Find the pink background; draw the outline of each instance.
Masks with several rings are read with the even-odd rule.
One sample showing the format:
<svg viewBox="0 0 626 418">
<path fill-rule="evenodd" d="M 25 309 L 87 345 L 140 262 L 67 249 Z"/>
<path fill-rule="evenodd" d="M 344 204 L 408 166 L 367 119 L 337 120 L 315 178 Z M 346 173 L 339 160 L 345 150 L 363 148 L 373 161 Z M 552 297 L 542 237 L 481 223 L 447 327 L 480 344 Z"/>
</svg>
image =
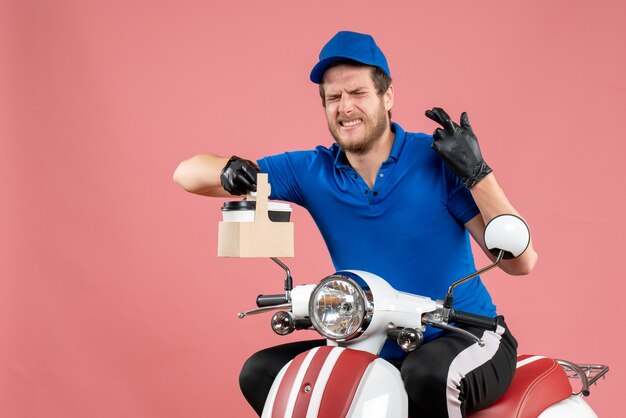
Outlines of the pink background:
<svg viewBox="0 0 626 418">
<path fill-rule="evenodd" d="M 544 354 L 582 362 L 604 362 L 613 367 L 608 379 L 594 389 L 589 401 L 603 418 L 621 416 L 625 362 L 621 352 L 624 279 L 621 271 L 626 225 L 621 207 L 625 202 L 623 172 L 626 151 L 621 120 L 626 109 L 625 5 L 620 1 L 436 1 L 370 2 L 232 1 L 85 1 L 2 0 L 0 7 L 0 189 L 0 416 L 9 418 L 146 417 L 248 417 L 253 415 L 238 391 L 237 374 L 246 356 L 263 347 L 314 335 L 305 333 L 280 339 L 268 330 L 269 315 L 237 320 L 235 312 L 252 307 L 257 293 L 280 291 L 283 273 L 268 260 L 217 259 L 215 250 L 221 202 L 184 193 L 170 179 L 178 162 L 201 151 L 254 157 L 331 143 L 317 92 L 307 76 L 323 43 L 339 29 L 371 32 L 388 56 L 396 90 L 394 117 L 407 130 L 431 132 L 435 125 L 422 115 L 426 107 L 443 106 L 456 116 L 468 110 L 485 155 L 512 201 L 530 223 L 540 259 L 536 270 L 528 277 L 508 277 L 498 272 L 484 278 L 519 340 L 521 352 Z M 333 271 L 321 238 L 304 210 L 296 210 L 296 258 L 287 260 L 298 283 L 314 282 Z"/>
</svg>

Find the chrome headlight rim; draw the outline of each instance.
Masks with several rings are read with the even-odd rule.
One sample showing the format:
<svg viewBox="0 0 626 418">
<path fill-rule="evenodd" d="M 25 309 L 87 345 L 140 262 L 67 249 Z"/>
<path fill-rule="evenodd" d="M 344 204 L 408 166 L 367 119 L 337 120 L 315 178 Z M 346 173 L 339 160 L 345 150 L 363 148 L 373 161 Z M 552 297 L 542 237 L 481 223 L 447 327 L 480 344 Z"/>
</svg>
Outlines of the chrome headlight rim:
<svg viewBox="0 0 626 418">
<path fill-rule="evenodd" d="M 361 277 L 354 273 L 342 271 L 336 273 L 321 280 L 315 287 L 311 293 L 309 301 L 309 317 L 314 328 L 323 336 L 328 339 L 338 342 L 348 341 L 356 338 L 363 334 L 367 329 L 371 322 L 373 316 L 374 306 L 373 295 L 368 285 Z M 317 292 L 330 281 L 343 281 L 348 283 L 356 289 L 363 302 L 363 308 L 360 312 L 363 318 L 360 325 L 353 332 L 346 336 L 340 337 L 325 332 L 326 327 L 319 321 L 314 313 L 314 302 Z"/>
</svg>

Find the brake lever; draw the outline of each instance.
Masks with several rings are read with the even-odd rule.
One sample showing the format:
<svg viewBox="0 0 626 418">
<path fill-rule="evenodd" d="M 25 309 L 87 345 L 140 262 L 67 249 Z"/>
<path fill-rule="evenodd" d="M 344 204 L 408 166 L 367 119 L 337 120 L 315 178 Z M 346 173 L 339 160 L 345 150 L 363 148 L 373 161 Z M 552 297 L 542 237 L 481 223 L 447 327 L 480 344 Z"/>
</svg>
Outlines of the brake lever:
<svg viewBox="0 0 626 418">
<path fill-rule="evenodd" d="M 477 343 L 481 347 L 485 347 L 485 342 L 481 339 L 469 332 L 463 329 L 431 319 L 428 316 L 424 318 L 423 322 L 428 325 L 434 326 L 434 327 L 457 333 L 469 338 Z"/>
<path fill-rule="evenodd" d="M 287 308 L 291 309 L 291 303 L 286 303 L 284 304 L 268 306 L 257 308 L 244 312 L 240 312 L 237 314 L 238 318 L 242 319 L 247 316 L 250 315 L 258 314 L 273 310 Z"/>
</svg>

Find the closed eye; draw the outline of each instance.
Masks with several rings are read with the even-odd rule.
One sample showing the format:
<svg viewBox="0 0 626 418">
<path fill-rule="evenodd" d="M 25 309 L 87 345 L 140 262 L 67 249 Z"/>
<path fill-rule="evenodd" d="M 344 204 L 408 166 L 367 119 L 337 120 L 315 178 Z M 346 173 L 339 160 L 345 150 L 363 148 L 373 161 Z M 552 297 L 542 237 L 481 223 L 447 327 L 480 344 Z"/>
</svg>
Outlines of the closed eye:
<svg viewBox="0 0 626 418">
<path fill-rule="evenodd" d="M 368 95 L 370 90 L 362 88 L 357 88 L 357 89 L 350 91 L 347 92 L 352 96 L 357 97 L 364 97 Z"/>
</svg>

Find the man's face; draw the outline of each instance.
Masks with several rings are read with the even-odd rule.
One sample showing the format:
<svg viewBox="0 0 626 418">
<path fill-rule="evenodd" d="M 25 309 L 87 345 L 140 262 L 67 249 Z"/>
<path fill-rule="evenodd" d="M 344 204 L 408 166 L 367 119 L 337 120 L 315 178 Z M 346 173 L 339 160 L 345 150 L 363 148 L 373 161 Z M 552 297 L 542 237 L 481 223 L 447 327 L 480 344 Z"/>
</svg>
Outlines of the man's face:
<svg viewBox="0 0 626 418">
<path fill-rule="evenodd" d="M 335 140 L 345 152 L 350 152 L 356 154 L 364 154 L 371 150 L 389 127 L 388 112 L 393 104 L 393 91 L 391 87 L 384 95 L 378 96 L 372 77 L 370 67 L 358 67 L 347 65 L 338 65 L 327 70 L 324 75 L 323 84 L 325 95 L 325 111 L 329 129 Z"/>
</svg>

